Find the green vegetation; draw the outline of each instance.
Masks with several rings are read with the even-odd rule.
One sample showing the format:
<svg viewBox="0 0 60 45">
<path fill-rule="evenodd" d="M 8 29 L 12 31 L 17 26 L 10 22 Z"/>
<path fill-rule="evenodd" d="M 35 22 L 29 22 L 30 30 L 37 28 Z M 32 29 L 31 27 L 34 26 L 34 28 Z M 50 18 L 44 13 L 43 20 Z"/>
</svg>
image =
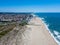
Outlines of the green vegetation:
<svg viewBox="0 0 60 45">
<path fill-rule="evenodd" d="M 0 38 L 12 30 L 13 30 L 13 28 L 17 25 L 11 24 L 13 25 L 6 25 L 5 28 L 1 28 L 4 30 L 1 30 L 0 34 Z"/>
<path fill-rule="evenodd" d="M 0 25 L 0 30 L 3 26 L 5 25 Z"/>
<path fill-rule="evenodd" d="M 11 22 L 7 23 L 5 24 L 7 25 L 2 25 L 5 23 L 1 22 L 3 23 L 0 23 L 0 38 L 9 32 L 13 30 L 14 26 L 15 28 L 17 23 L 15 22 L 16 23 L 13 22 L 9 23 Z M 20 25 L 19 23 L 20 28 L 23 28 L 21 27 L 28 24 L 26 20 L 22 20 L 24 21 L 21 21 Z"/>
<path fill-rule="evenodd" d="M 28 24 L 27 21 L 23 20 L 19 25 L 23 26 Z"/>
</svg>

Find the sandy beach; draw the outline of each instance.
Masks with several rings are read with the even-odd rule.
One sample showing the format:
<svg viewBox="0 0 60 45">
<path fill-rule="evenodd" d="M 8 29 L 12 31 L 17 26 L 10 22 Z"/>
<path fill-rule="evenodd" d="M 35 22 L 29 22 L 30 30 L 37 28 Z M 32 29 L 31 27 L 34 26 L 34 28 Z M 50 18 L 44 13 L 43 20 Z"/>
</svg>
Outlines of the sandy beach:
<svg viewBox="0 0 60 45">
<path fill-rule="evenodd" d="M 37 17 L 34 18 L 33 17 L 29 23 L 30 24 L 26 26 L 30 28 L 31 28 L 30 37 L 30 44 L 28 45 L 58 45 L 50 34 L 48 30 L 47 30 L 45 25 L 42 20 Z"/>
<path fill-rule="evenodd" d="M 4 36 L 0 39 L 0 45 L 58 45 L 50 34 L 42 20 L 37 17 L 33 17 L 28 23 L 28 25 L 24 26 L 21 30 L 20 27 L 16 27 L 10 32 Z"/>
</svg>

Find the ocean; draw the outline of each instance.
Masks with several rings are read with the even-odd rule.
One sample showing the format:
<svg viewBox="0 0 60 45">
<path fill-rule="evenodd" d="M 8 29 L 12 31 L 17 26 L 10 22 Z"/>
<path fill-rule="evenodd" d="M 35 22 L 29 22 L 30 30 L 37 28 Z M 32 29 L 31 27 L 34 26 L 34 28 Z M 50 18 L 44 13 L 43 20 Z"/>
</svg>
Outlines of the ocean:
<svg viewBox="0 0 60 45">
<path fill-rule="evenodd" d="M 49 29 L 51 33 L 54 37 L 55 38 L 57 43 L 60 45 L 60 13 L 33 13 L 36 15 L 41 18 L 43 18 L 43 21 L 47 24 Z"/>
</svg>

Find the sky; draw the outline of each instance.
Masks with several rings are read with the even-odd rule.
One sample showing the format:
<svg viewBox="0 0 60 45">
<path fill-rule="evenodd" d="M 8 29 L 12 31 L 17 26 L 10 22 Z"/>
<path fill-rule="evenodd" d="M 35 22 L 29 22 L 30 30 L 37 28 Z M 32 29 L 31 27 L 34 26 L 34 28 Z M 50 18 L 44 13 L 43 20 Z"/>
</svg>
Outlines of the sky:
<svg viewBox="0 0 60 45">
<path fill-rule="evenodd" d="M 0 0 L 0 12 L 60 12 L 60 0 Z"/>
</svg>

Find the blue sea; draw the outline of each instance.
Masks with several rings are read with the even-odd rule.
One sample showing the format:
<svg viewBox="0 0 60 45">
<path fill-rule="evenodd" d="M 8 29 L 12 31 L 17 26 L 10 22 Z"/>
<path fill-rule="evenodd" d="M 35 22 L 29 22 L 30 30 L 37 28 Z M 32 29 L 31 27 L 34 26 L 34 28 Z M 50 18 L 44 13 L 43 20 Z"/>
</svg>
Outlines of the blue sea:
<svg viewBox="0 0 60 45">
<path fill-rule="evenodd" d="M 46 24 L 47 24 L 50 31 L 52 33 L 58 44 L 60 44 L 60 13 L 36 13 L 34 14 L 40 17 L 45 19 L 43 19 Z"/>
</svg>

